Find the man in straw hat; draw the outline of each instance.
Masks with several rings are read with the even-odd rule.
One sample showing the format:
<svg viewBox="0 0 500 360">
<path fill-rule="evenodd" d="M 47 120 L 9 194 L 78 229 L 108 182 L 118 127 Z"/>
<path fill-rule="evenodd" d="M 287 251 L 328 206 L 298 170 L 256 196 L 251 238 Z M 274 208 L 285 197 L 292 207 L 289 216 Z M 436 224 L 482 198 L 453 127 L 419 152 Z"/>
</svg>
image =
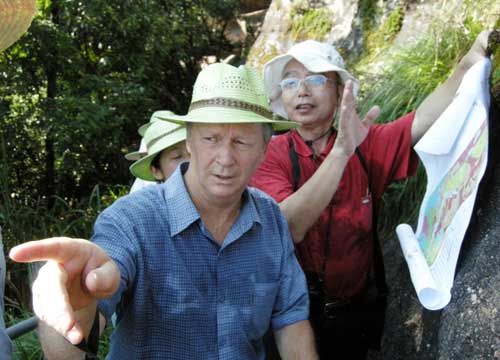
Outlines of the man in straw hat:
<svg viewBox="0 0 500 360">
<path fill-rule="evenodd" d="M 36 13 L 36 0 L 18 0 L 7 3 L 4 0 L 0 0 L 0 51 L 4 50 L 10 46 L 24 34 L 30 25 Z M 13 358 L 12 347 L 11 341 L 5 332 L 4 313 L 4 298 L 5 278 L 6 270 L 5 261 L 3 253 L 3 245 L 0 227 L 0 359 L 5 360 L 9 360 Z"/>
<path fill-rule="evenodd" d="M 306 274 L 310 291 L 311 320 L 318 343 L 318 351 L 321 359 L 365 359 L 368 347 L 379 348 L 384 323 L 386 286 L 382 257 L 376 234 L 376 213 L 383 192 L 390 183 L 414 175 L 419 159 L 411 149 L 450 103 L 467 69 L 486 55 L 488 30 L 479 35 L 474 44 L 449 78 L 439 87 L 413 112 L 396 121 L 383 125 L 372 125 L 379 112 L 378 107 L 372 108 L 363 119 L 358 116 L 355 109 L 355 94 L 359 84 L 345 68 L 343 59 L 332 45 L 309 40 L 296 44 L 284 55 L 277 56 L 264 66 L 264 79 L 271 101 L 271 109 L 277 114 L 300 124 L 299 128 L 271 139 L 265 158 L 250 184 L 265 191 L 278 201 L 289 225 L 292 237 L 296 245 L 297 256 Z M 332 127 L 337 114 L 339 120 L 338 131 Z"/>
<path fill-rule="evenodd" d="M 197 77 L 188 114 L 183 116 L 171 115 L 167 120 L 187 126 L 187 146 L 191 162 L 181 164 L 164 184 L 149 187 L 119 199 L 98 217 L 92 242 L 79 239 L 55 238 L 25 243 L 10 250 L 11 259 L 22 262 L 47 261 L 33 284 L 34 310 L 41 320 L 40 336 L 45 355 L 51 359 L 67 358 L 74 359 L 84 355 L 71 344 L 84 348 L 83 338 L 93 343 L 96 324 L 102 330 L 105 321 L 116 310 L 118 322 L 112 336 L 108 359 L 265 359 L 262 339 L 270 325 L 275 332 L 282 359 L 316 359 L 312 330 L 307 319 L 309 306 L 305 278 L 296 258 L 286 222 L 274 200 L 258 190 L 247 187 L 247 182 L 263 158 L 273 129 L 286 129 L 294 126 L 292 122 L 272 120 L 263 82 L 254 70 L 219 63 L 207 66 Z"/>
</svg>

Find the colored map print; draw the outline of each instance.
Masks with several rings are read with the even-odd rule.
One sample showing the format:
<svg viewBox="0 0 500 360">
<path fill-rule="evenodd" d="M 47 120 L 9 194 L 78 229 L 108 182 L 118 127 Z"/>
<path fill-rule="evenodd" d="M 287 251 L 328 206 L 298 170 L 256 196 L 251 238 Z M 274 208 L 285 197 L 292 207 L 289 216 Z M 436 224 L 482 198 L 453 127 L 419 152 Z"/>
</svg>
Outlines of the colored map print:
<svg viewBox="0 0 500 360">
<path fill-rule="evenodd" d="M 465 200 L 472 194 L 480 179 L 480 173 L 481 165 L 486 161 L 488 137 L 487 123 L 485 120 L 482 125 L 478 130 L 470 143 L 457 160 L 429 197 L 426 206 L 422 229 L 418 240 L 427 262 L 431 267 L 442 249 L 446 232 L 457 211 Z"/>
</svg>

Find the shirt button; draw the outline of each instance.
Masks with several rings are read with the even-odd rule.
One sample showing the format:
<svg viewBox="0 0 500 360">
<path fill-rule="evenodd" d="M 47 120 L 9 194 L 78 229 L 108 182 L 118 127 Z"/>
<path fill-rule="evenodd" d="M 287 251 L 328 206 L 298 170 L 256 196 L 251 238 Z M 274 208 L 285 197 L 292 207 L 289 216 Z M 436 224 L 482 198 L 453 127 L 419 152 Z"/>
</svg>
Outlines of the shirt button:
<svg viewBox="0 0 500 360">
<path fill-rule="evenodd" d="M 220 303 L 224 303 L 225 302 L 225 298 L 224 294 L 219 294 L 218 298 L 218 302 Z"/>
</svg>

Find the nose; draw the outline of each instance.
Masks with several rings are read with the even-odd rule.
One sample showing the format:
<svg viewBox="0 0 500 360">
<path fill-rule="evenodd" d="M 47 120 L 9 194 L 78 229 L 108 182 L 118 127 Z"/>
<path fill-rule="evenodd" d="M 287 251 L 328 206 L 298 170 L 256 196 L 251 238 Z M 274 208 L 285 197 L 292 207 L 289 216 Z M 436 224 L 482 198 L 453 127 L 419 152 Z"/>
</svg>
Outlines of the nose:
<svg viewBox="0 0 500 360">
<path fill-rule="evenodd" d="M 229 141 L 223 141 L 220 145 L 217 152 L 216 157 L 216 162 L 220 165 L 226 167 L 232 166 L 235 162 L 235 158 L 234 149 L 232 143 Z"/>
<path fill-rule="evenodd" d="M 298 96 L 306 96 L 310 95 L 310 91 L 304 79 L 301 79 L 298 86 L 297 93 Z"/>
</svg>

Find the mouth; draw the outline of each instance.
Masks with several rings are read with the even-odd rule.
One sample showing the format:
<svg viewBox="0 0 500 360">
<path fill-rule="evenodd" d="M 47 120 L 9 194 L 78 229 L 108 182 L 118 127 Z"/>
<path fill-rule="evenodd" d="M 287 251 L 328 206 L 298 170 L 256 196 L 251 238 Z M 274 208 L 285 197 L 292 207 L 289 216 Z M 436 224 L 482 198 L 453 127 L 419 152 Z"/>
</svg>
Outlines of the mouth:
<svg viewBox="0 0 500 360">
<path fill-rule="evenodd" d="M 223 181 L 229 181 L 233 179 L 233 176 L 224 175 L 214 174 L 214 175 L 218 180 Z"/>
<path fill-rule="evenodd" d="M 311 110 L 315 108 L 315 105 L 308 103 L 302 103 L 304 104 L 299 104 L 295 107 L 295 111 L 296 110 L 300 112 L 306 112 Z"/>
</svg>

